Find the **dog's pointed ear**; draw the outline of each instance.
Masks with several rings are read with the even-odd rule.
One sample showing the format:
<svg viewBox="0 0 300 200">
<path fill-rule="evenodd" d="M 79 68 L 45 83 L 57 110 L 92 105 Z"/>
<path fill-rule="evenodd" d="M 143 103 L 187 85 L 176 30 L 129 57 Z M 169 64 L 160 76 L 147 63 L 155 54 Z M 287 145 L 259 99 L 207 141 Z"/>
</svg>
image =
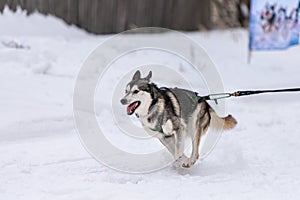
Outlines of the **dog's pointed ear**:
<svg viewBox="0 0 300 200">
<path fill-rule="evenodd" d="M 149 71 L 149 74 L 145 77 L 145 81 L 146 79 L 149 83 L 152 76 L 152 71 Z"/>
<path fill-rule="evenodd" d="M 139 70 L 137 70 L 134 75 L 132 79 L 133 80 L 139 80 L 141 78 L 141 74 Z"/>
</svg>

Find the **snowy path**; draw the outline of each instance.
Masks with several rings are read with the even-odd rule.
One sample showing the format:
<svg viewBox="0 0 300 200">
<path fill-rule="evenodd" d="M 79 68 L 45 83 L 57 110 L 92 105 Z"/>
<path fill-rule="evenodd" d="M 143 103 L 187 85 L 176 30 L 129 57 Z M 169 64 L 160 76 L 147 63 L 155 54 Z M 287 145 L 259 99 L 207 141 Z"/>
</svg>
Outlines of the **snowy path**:
<svg viewBox="0 0 300 200">
<path fill-rule="evenodd" d="M 262 116 L 259 123 L 249 119 L 258 119 L 257 113 L 265 114 L 272 109 L 272 106 L 259 105 L 254 108 L 250 109 L 244 104 L 239 104 L 240 109 L 232 109 L 240 121 L 239 127 L 234 131 L 223 135 L 217 147 L 210 157 L 202 163 L 189 170 L 175 171 L 170 167 L 152 174 L 138 175 L 132 175 L 116 172 L 105 167 L 98 163 L 89 156 L 82 147 L 74 131 L 61 135 L 37 137 L 6 142 L 2 142 L 0 147 L 1 179 L 1 193 L 2 199 L 105 199 L 119 199 L 124 196 L 136 199 L 140 198 L 147 199 L 160 198 L 177 199 L 199 198 L 210 199 L 250 199 L 263 197 L 263 199 L 297 199 L 299 194 L 298 189 L 300 185 L 299 174 L 300 159 L 298 134 L 293 127 L 300 119 L 293 119 L 283 122 L 274 117 L 270 119 Z M 285 106 L 271 114 L 286 117 L 290 115 L 288 111 L 282 113 L 282 110 L 288 110 L 291 106 Z"/>
<path fill-rule="evenodd" d="M 30 50 L 8 48 L 0 43 L 0 103 L 1 107 L 0 142 L 0 200 L 29 199 L 149 199 L 271 199 L 298 199 L 300 194 L 300 141 L 299 137 L 300 123 L 299 111 L 300 107 L 299 94 L 256 96 L 229 100 L 227 110 L 237 118 L 239 123 L 235 130 L 224 133 L 214 152 L 203 162 L 188 170 L 177 171 L 169 167 L 151 174 L 133 175 L 116 172 L 98 163 L 84 150 L 76 133 L 72 116 L 72 91 L 76 75 L 82 62 L 91 50 L 108 36 L 92 36 L 74 28 L 68 28 L 55 18 L 46 18 L 36 15 L 26 18 L 20 13 L 15 16 L 7 12 L 0 18 L 0 27 L 8 26 L 5 30 L 0 29 L 0 42 L 13 40 L 30 46 Z M 246 55 L 247 33 L 243 30 L 217 31 L 209 33 L 189 33 L 190 37 L 203 45 L 217 65 L 227 90 L 232 91 L 240 89 L 256 89 L 300 86 L 299 46 L 284 52 L 262 53 L 255 54 L 251 65 L 246 65 Z M 25 30 L 22 34 L 17 28 L 22 24 Z M 37 31 L 34 27 L 40 27 Z"/>
</svg>

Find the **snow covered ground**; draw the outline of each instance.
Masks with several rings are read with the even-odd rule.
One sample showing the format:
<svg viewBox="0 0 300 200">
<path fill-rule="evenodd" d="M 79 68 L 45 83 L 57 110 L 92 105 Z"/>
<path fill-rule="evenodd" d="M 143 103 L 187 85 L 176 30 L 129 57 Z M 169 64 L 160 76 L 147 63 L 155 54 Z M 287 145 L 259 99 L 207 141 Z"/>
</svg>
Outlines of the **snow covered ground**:
<svg viewBox="0 0 300 200">
<path fill-rule="evenodd" d="M 135 175 L 117 172 L 102 165 L 93 159 L 84 149 L 76 133 L 72 115 L 72 94 L 76 76 L 83 61 L 95 47 L 110 36 L 96 36 L 66 25 L 58 19 L 37 14 L 27 17 L 21 12 L 14 14 L 6 10 L 0 17 L 0 114 L 0 200 L 29 199 L 142 199 L 273 199 L 299 199 L 300 191 L 300 141 L 299 137 L 300 123 L 300 94 L 263 95 L 227 100 L 227 110 L 237 118 L 239 123 L 236 129 L 224 134 L 213 152 L 207 159 L 190 169 L 177 171 L 170 167 L 153 173 Z M 243 30 L 231 30 L 200 33 L 187 33 L 189 37 L 203 45 L 218 67 L 227 91 L 233 91 L 241 89 L 258 89 L 296 87 L 300 87 L 299 47 L 280 52 L 254 53 L 252 63 L 247 65 L 247 32 Z M 23 45 L 24 49 L 11 48 L 15 44 Z"/>
</svg>

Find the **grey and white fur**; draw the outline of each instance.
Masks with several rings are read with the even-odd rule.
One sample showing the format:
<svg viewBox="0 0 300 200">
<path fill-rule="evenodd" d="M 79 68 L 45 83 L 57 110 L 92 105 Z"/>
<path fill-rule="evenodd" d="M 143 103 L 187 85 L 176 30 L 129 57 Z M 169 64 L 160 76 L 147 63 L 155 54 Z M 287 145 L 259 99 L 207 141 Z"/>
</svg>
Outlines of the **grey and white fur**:
<svg viewBox="0 0 300 200">
<path fill-rule="evenodd" d="M 205 101 L 200 99 L 196 92 L 178 88 L 173 88 L 159 87 L 150 81 L 152 74 L 151 70 L 145 78 L 141 78 L 141 74 L 140 71 L 136 71 L 131 81 L 127 84 L 125 93 L 127 94 L 121 99 L 121 104 L 127 105 L 127 114 L 131 115 L 134 113 L 141 123 L 144 129 L 151 135 L 158 138 L 160 141 L 183 167 L 189 167 L 193 165 L 199 157 L 199 146 L 201 137 L 205 134 L 210 125 L 215 128 L 230 129 L 234 128 L 237 123 L 235 119 L 230 115 L 224 118 L 219 117 L 209 104 Z M 184 153 L 184 149 L 185 139 L 189 137 L 192 139 L 192 152 L 189 158 Z"/>
</svg>

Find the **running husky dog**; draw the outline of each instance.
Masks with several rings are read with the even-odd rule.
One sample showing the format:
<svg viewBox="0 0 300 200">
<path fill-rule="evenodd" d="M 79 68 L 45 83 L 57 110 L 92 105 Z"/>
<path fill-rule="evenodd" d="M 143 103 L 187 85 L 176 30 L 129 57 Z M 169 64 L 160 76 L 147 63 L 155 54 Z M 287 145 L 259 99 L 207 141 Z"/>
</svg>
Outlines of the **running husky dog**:
<svg viewBox="0 0 300 200">
<path fill-rule="evenodd" d="M 202 100 L 196 93 L 188 90 L 176 88 L 165 88 L 167 87 L 158 88 L 156 84 L 149 82 L 152 75 L 151 70 L 145 78 L 141 78 L 141 74 L 140 71 L 136 71 L 131 81 L 128 83 L 125 91 L 126 95 L 121 100 L 121 104 L 127 105 L 127 114 L 131 116 L 134 112 L 136 116 L 140 120 L 144 128 L 149 134 L 158 138 L 161 142 L 169 151 L 173 155 L 175 159 L 180 161 L 183 167 L 190 167 L 195 163 L 199 156 L 199 152 L 198 151 L 201 137 L 205 134 L 210 125 L 225 129 L 233 129 L 237 123 L 235 119 L 230 115 L 224 118 L 220 118 L 206 101 Z M 191 137 L 192 141 L 192 153 L 189 158 L 184 155 L 184 145 L 186 137 Z"/>
</svg>

